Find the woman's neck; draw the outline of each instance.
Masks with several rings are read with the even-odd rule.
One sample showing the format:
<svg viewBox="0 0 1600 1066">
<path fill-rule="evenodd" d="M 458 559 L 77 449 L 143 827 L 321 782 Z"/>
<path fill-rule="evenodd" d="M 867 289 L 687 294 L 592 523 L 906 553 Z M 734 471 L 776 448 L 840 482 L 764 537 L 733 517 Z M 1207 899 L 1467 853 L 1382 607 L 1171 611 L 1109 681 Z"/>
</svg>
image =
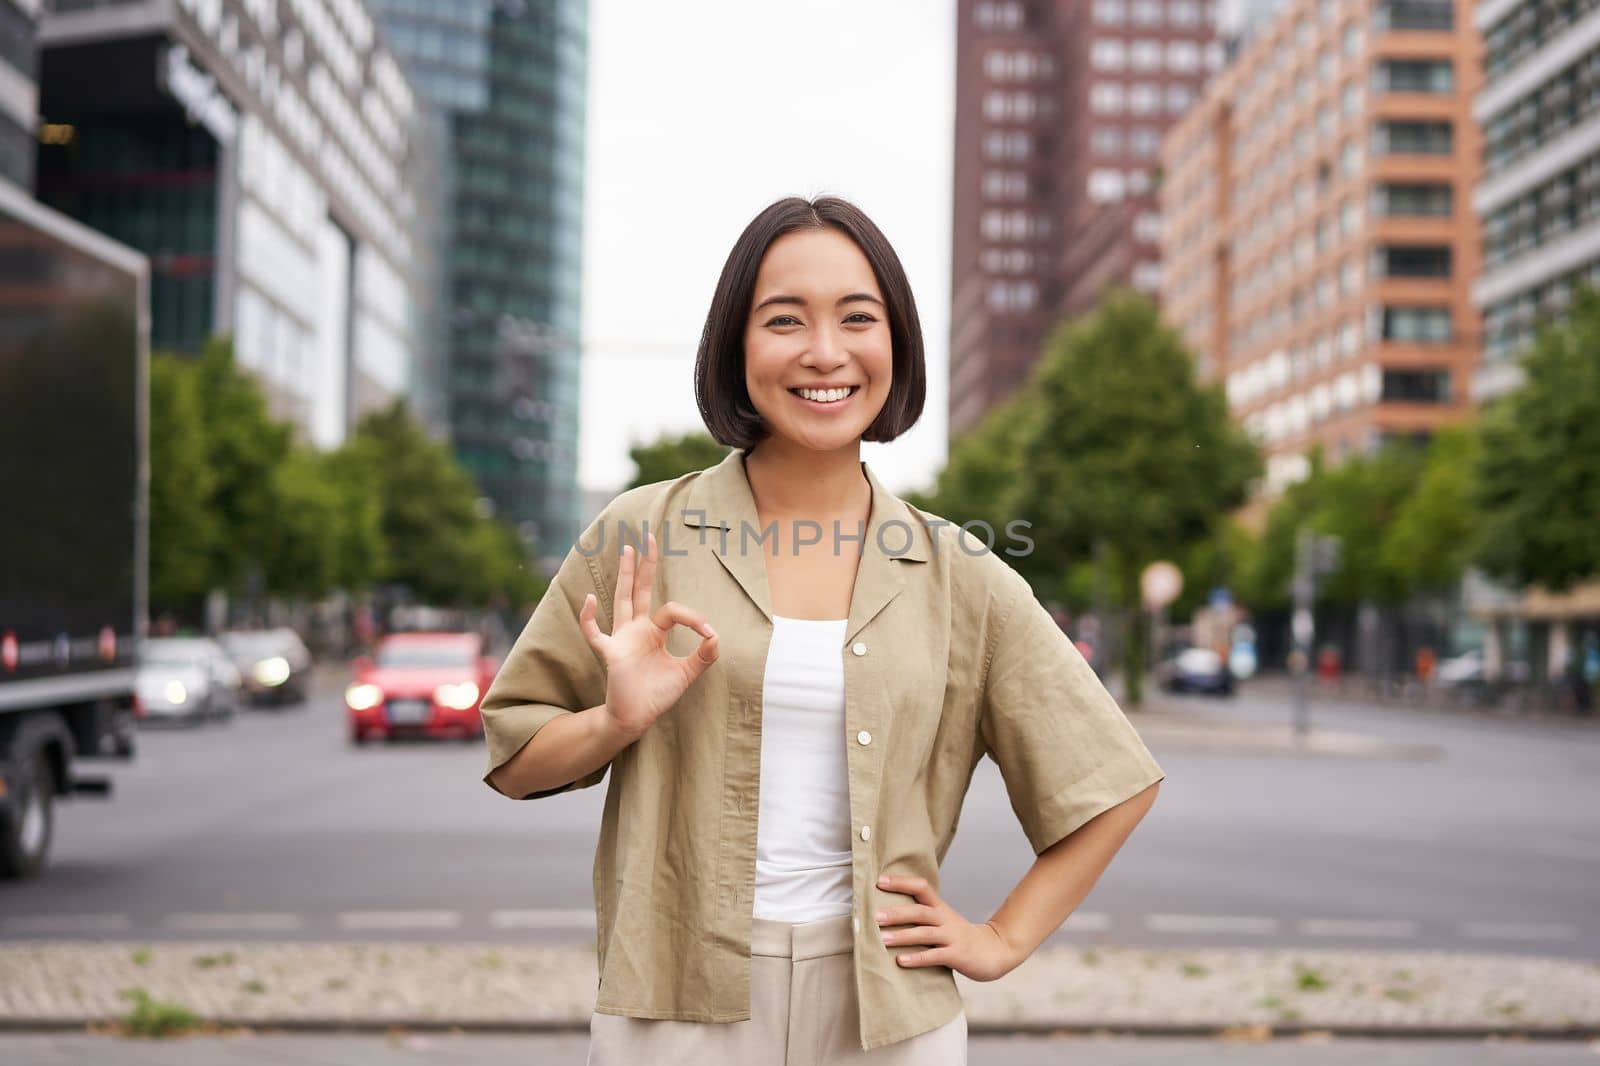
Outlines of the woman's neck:
<svg viewBox="0 0 1600 1066">
<path fill-rule="evenodd" d="M 859 442 L 833 452 L 820 452 L 768 437 L 745 456 L 745 467 L 758 512 L 764 520 L 791 520 L 810 519 L 825 524 L 835 518 L 866 515 L 870 506 L 871 491 L 861 466 Z"/>
</svg>

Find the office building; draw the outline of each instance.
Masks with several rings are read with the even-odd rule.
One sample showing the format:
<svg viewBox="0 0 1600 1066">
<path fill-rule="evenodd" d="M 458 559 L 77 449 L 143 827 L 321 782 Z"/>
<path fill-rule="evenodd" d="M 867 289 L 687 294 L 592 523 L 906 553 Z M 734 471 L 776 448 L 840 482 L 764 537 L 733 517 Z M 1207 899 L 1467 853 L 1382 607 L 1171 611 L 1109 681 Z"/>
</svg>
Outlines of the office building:
<svg viewBox="0 0 1600 1066">
<path fill-rule="evenodd" d="M 1018 385 L 1037 360 L 1051 330 L 1061 319 L 1090 309 L 1109 285 L 1131 285 L 1155 295 L 1160 279 L 1156 190 L 1161 135 L 1195 100 L 1206 75 L 1221 65 L 1212 0 L 958 0 L 955 137 L 950 432 L 968 429 Z"/>
<path fill-rule="evenodd" d="M 37 117 L 37 67 L 36 26 L 41 0 L 0 0 L 0 178 L 7 179 L 25 190 L 31 190 L 33 183 L 35 128 Z"/>
<path fill-rule="evenodd" d="M 379 42 L 370 16 L 359 0 L 54 0 L 40 20 L 38 195 L 41 200 L 146 253 L 151 263 L 152 349 L 193 353 L 214 333 L 232 334 L 236 358 L 264 384 L 272 409 L 320 447 L 337 446 L 362 414 L 418 392 L 433 299 L 428 287 L 427 186 L 432 156 L 417 122 L 413 95 L 398 65 Z"/>
<path fill-rule="evenodd" d="M 445 369 L 450 435 L 456 455 L 473 474 L 501 517 L 513 522 L 548 562 L 557 561 L 581 531 L 583 504 L 577 482 L 583 174 L 587 54 L 586 0 L 462 0 L 447 5 L 424 0 L 369 0 L 389 45 L 400 58 L 419 93 L 442 117 L 448 162 L 448 245 L 445 284 L 450 310 Z"/>
<path fill-rule="evenodd" d="M 1517 356 L 1528 347 L 1539 322 L 1564 312 L 1574 283 L 1582 279 L 1600 287 L 1600 4 L 1593 0 L 1564 3 L 1535 0 L 1484 0 L 1474 15 L 1485 44 L 1484 81 L 1473 111 L 1484 132 L 1483 171 L 1473 202 L 1483 226 L 1483 270 L 1474 293 L 1484 319 L 1484 360 L 1472 391 L 1480 401 L 1502 395 L 1522 382 Z"/>
<path fill-rule="evenodd" d="M 1479 229 L 1471 204 L 1480 143 L 1469 94 L 1478 77 L 1477 36 L 1467 4 L 1433 0 L 1294 0 L 1253 36 L 1164 143 L 1162 203 L 1163 310 L 1197 354 L 1201 378 L 1223 382 L 1233 414 L 1262 442 L 1267 454 L 1267 496 L 1306 475 L 1311 447 L 1321 444 L 1330 461 L 1375 450 L 1393 436 L 1421 438 L 1469 409 L 1471 377 L 1479 359 L 1480 327 L 1470 288 L 1479 271 Z"/>
</svg>

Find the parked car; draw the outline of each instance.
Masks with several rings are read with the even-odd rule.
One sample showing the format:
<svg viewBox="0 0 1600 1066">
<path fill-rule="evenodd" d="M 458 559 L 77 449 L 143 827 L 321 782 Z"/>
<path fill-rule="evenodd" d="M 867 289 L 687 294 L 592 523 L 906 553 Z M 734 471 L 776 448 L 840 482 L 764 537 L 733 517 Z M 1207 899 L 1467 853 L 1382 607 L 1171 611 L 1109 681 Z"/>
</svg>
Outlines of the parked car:
<svg viewBox="0 0 1600 1066">
<path fill-rule="evenodd" d="M 237 711 L 242 679 L 240 673 L 221 646 L 216 641 L 206 638 L 153 638 L 146 641 L 138 675 L 137 690 L 145 710 L 147 721 L 178 720 L 198 724 L 208 719 L 228 719 Z"/>
<path fill-rule="evenodd" d="M 359 746 L 369 739 L 405 736 L 477 738 L 483 734 L 478 706 L 499 665 L 496 659 L 486 654 L 481 637 L 474 633 L 406 632 L 383 637 L 372 657 L 355 660 L 355 677 L 346 694 L 349 741 Z"/>
<path fill-rule="evenodd" d="M 296 632 L 288 626 L 264 630 L 232 631 L 222 635 L 219 641 L 242 676 L 244 694 L 251 702 L 281 705 L 307 699 L 312 662 L 310 653 Z"/>
<path fill-rule="evenodd" d="M 1225 661 L 1217 652 L 1206 648 L 1186 647 L 1159 664 L 1156 671 L 1160 686 L 1168 692 L 1200 692 L 1231 696 L 1234 688 L 1234 679 Z"/>
</svg>

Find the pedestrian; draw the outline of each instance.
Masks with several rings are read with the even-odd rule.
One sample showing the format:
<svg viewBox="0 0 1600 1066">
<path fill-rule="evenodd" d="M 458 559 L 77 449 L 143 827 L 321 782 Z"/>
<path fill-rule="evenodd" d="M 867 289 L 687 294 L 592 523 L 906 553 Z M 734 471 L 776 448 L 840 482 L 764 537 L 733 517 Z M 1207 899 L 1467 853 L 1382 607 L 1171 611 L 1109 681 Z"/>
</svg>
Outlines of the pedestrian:
<svg viewBox="0 0 1600 1066">
<path fill-rule="evenodd" d="M 1015 969 L 1079 906 L 1153 802 L 1163 772 L 1106 689 L 1024 580 L 984 538 L 900 500 L 860 457 L 862 441 L 890 442 L 911 428 L 923 410 L 926 376 L 917 310 L 901 262 L 877 226 L 846 200 L 786 198 L 764 209 L 738 237 L 720 276 L 699 346 L 693 386 L 703 420 L 729 454 L 711 467 L 623 492 L 600 512 L 568 553 L 482 701 L 490 786 L 510 798 L 535 799 L 597 784 L 610 773 L 593 872 L 600 985 L 590 1023 L 589 1066 L 697 1064 L 965 1063 L 967 1023 L 954 973 L 989 982 Z M 940 895 L 940 872 L 976 762 L 994 758 L 1035 862 L 987 921 L 961 914 Z"/>
</svg>

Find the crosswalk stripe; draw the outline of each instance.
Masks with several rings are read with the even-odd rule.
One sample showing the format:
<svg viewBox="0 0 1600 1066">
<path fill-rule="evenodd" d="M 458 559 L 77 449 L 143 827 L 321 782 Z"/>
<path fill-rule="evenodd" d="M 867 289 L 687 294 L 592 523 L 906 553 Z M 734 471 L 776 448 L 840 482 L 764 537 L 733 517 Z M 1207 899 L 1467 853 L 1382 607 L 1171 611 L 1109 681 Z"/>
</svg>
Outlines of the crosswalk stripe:
<svg viewBox="0 0 1600 1066">
<path fill-rule="evenodd" d="M 1577 932 L 1575 926 L 1566 923 L 1510 922 L 1466 922 L 1460 927 L 1461 935 L 1474 939 L 1509 940 L 1538 940 L 1545 941 L 1574 939 Z"/>
<path fill-rule="evenodd" d="M 1166 914 L 1150 914 L 1145 917 L 1146 928 L 1154 932 L 1212 934 L 1231 933 L 1254 935 L 1269 935 L 1277 931 L 1279 924 L 1276 918 L 1245 916 Z"/>
<path fill-rule="evenodd" d="M 594 929 L 597 922 L 593 909 L 570 909 L 538 909 L 498 910 L 491 912 L 490 922 L 493 927 L 503 929 Z"/>
<path fill-rule="evenodd" d="M 4 919 L 3 927 L 6 932 L 25 933 L 108 933 L 124 931 L 133 927 L 130 919 L 126 914 L 89 913 L 85 914 L 58 914 L 15 916 Z"/>
<path fill-rule="evenodd" d="M 166 916 L 163 923 L 166 928 L 188 932 L 281 932 L 299 930 L 305 926 L 301 915 L 290 913 L 174 913 Z"/>
<path fill-rule="evenodd" d="M 458 928 L 462 923 L 462 916 L 459 911 L 447 910 L 372 910 L 368 911 L 346 911 L 339 914 L 340 927 L 349 930 L 433 930 Z"/>
<path fill-rule="evenodd" d="M 1406 920 L 1322 919 L 1305 919 L 1298 923 L 1299 931 L 1305 935 L 1335 937 L 1408 939 L 1419 935 L 1417 922 Z"/>
</svg>

